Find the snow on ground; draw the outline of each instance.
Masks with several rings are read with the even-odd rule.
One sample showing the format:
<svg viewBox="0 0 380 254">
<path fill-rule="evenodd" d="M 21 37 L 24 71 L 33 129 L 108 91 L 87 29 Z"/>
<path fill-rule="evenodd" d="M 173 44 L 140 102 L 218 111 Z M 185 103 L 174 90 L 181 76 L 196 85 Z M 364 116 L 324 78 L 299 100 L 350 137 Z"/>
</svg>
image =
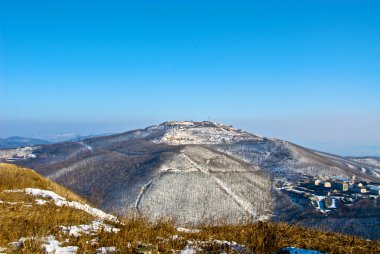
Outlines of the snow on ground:
<svg viewBox="0 0 380 254">
<path fill-rule="evenodd" d="M 58 206 L 66 206 L 81 210 L 86 212 L 100 219 L 118 222 L 117 218 L 114 216 L 106 213 L 98 209 L 89 206 L 89 205 L 78 203 L 80 202 L 73 201 L 69 201 L 52 191 L 44 190 L 33 188 L 25 188 L 27 189 L 13 190 L 6 190 L 3 192 L 23 192 L 30 195 L 34 196 L 38 196 L 50 199 Z"/>
<path fill-rule="evenodd" d="M 32 240 L 37 240 L 41 242 L 42 243 L 41 247 L 44 251 L 45 253 L 50 254 L 70 254 L 75 253 L 78 249 L 78 247 L 74 246 L 70 246 L 62 247 L 60 242 L 56 240 L 55 236 L 50 236 L 38 238 L 34 237 L 23 237 L 21 238 L 17 241 L 9 243 L 9 245 L 13 248 L 17 250 L 27 241 Z"/>
<path fill-rule="evenodd" d="M 12 205 L 16 205 L 20 204 L 24 205 L 26 203 L 22 202 L 9 202 L 0 200 L 0 204 Z M 29 203 L 26 204 L 31 205 Z"/>
<path fill-rule="evenodd" d="M 76 246 L 69 246 L 61 247 L 62 243 L 57 240 L 54 235 L 50 235 L 50 236 L 38 238 L 32 237 L 25 238 L 24 236 L 17 241 L 9 244 L 13 248 L 17 250 L 22 246 L 25 241 L 32 240 L 37 240 L 41 242 L 41 249 L 47 254 L 72 254 L 77 253 L 79 248 Z M 88 225 L 62 226 L 58 227 L 66 234 L 73 237 L 78 237 L 82 235 L 82 234 L 95 235 L 102 231 L 116 233 L 120 231 L 120 229 L 111 226 L 104 223 L 100 221 L 94 221 Z M 96 253 L 111 253 L 116 252 L 116 247 L 102 247 L 97 249 Z M 6 248 L 0 248 L 0 252 L 8 250 Z M 95 240 L 95 244 L 97 243 L 97 239 L 92 239 Z"/>
<path fill-rule="evenodd" d="M 91 235 L 95 235 L 100 231 L 102 231 L 110 233 L 116 233 L 120 231 L 121 230 L 110 225 L 106 224 L 101 221 L 94 221 L 90 224 L 79 225 L 69 226 L 62 226 L 58 227 L 62 230 L 62 232 L 71 236 L 78 237 L 82 235 L 83 234 Z"/>
<path fill-rule="evenodd" d="M 180 253 L 183 254 L 194 254 L 202 251 L 202 246 L 207 246 L 205 245 L 213 244 L 221 247 L 221 254 L 222 252 L 223 254 L 222 249 L 227 248 L 229 248 L 234 251 L 238 253 L 243 253 L 248 252 L 244 245 L 237 244 L 236 242 L 232 241 L 233 242 L 227 241 L 218 240 L 200 241 L 189 241 L 191 240 L 187 241 L 187 244 L 184 249 L 182 249 Z"/>
<path fill-rule="evenodd" d="M 38 199 L 35 200 L 35 201 L 37 205 L 44 205 L 48 202 L 46 200 Z"/>
<path fill-rule="evenodd" d="M 216 144 L 231 143 L 241 141 L 254 140 L 254 138 L 248 134 L 239 134 L 235 132 L 222 129 L 223 130 L 219 130 L 214 128 L 193 128 L 189 129 L 178 129 L 180 130 L 173 129 L 168 131 L 161 137 L 153 141 L 156 143 L 165 143 L 174 145 L 189 144 Z"/>
<path fill-rule="evenodd" d="M 350 168 L 356 170 L 358 169 L 354 166 L 348 163 L 345 163 L 345 165 L 346 165 Z"/>
<path fill-rule="evenodd" d="M 194 254 L 198 251 L 201 251 L 201 249 L 197 248 L 198 247 L 191 245 L 193 244 L 187 244 L 183 250 L 181 250 L 180 254 Z"/>
<path fill-rule="evenodd" d="M 367 164 L 372 166 L 379 167 L 380 167 L 380 159 L 368 158 L 352 158 L 351 160 L 358 162 Z"/>
<path fill-rule="evenodd" d="M 165 133 L 160 137 L 152 141 L 158 143 L 165 143 L 174 145 L 189 144 L 225 144 L 242 141 L 255 140 L 262 139 L 261 137 L 247 133 L 248 132 L 239 131 L 232 127 L 210 122 L 169 122 L 156 126 L 150 127 L 150 129 L 166 129 Z"/>
<path fill-rule="evenodd" d="M 102 247 L 97 249 L 96 252 L 97 253 L 102 254 L 115 253 L 117 251 L 115 247 L 111 246 L 112 247 Z"/>
<path fill-rule="evenodd" d="M 180 227 L 179 228 L 178 226 L 177 231 L 185 233 L 198 233 L 202 231 L 199 229 L 191 229 Z"/>
<path fill-rule="evenodd" d="M 60 226 L 59 228 L 63 233 L 73 237 L 78 237 L 83 234 L 92 235 L 96 235 L 100 232 L 116 233 L 120 231 L 120 229 L 104 223 L 103 220 L 118 222 L 117 218 L 100 210 L 75 201 L 69 201 L 52 191 L 30 188 L 17 190 L 5 190 L 2 192 L 22 192 L 29 195 L 41 197 L 49 199 L 58 206 L 66 206 L 85 211 L 90 214 L 99 219 L 94 221 L 90 224 L 86 225 Z M 61 247 L 61 243 L 53 236 L 46 236 L 48 237 L 37 238 L 43 243 L 41 246 L 45 253 L 50 254 L 72 254 L 77 252 L 79 248 L 76 246 L 71 246 Z M 23 237 L 17 241 L 9 244 L 14 248 L 19 249 L 26 240 L 33 240 L 36 238 L 27 238 Z M 102 247 L 96 253 L 111 253 L 116 251 L 114 247 Z M 35 202 L 38 205 L 43 205 L 50 201 L 40 199 L 36 199 Z M 24 204 L 24 202 L 8 202 L 0 201 L 0 204 L 10 204 L 15 205 L 20 204 Z M 0 252 L 7 250 L 0 249 Z"/>
<path fill-rule="evenodd" d="M 246 249 L 244 245 L 237 244 L 236 242 L 232 241 L 231 242 L 229 241 L 214 240 L 213 243 L 216 244 L 223 246 L 229 247 L 233 250 L 239 253 L 242 253 L 246 251 Z"/>
<path fill-rule="evenodd" d="M 88 145 L 83 142 L 77 142 L 80 144 L 86 147 L 89 151 L 93 151 L 93 148 L 89 145 Z"/>
<path fill-rule="evenodd" d="M 79 248 L 76 246 L 69 246 L 63 247 L 59 246 L 62 244 L 57 240 L 56 241 L 55 236 L 49 236 L 43 239 L 45 243 L 41 246 L 43 250 L 44 250 L 46 254 L 75 254 Z"/>
<path fill-rule="evenodd" d="M 11 242 L 9 244 L 10 246 L 16 249 L 20 248 L 25 241 L 34 239 L 34 237 L 23 237 L 18 240 L 19 241 Z"/>
</svg>

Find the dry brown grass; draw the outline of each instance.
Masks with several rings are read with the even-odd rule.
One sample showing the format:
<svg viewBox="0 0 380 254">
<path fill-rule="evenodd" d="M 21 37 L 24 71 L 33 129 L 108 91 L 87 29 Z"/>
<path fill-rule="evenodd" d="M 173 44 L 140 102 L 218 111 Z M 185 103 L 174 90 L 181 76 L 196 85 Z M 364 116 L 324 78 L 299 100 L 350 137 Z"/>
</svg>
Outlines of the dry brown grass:
<svg viewBox="0 0 380 254">
<path fill-rule="evenodd" d="M 94 218 L 90 215 L 82 211 L 67 207 L 58 207 L 51 203 L 48 203 L 44 205 L 38 205 L 26 206 L 21 204 L 15 205 L 0 204 L 0 246 L 5 246 L 7 243 L 15 241 L 22 237 L 31 237 L 35 236 L 39 237 L 58 234 L 58 227 L 61 225 L 70 225 L 87 224 L 91 222 Z"/>
<path fill-rule="evenodd" d="M 17 240 L 22 237 L 40 237 L 50 235 L 54 235 L 58 233 L 58 226 L 63 225 L 76 225 L 91 222 L 94 218 L 90 215 L 82 211 L 68 207 L 59 207 L 50 202 L 44 205 L 36 205 L 35 201 L 37 197 L 32 196 L 22 192 L 2 192 L 5 190 L 32 188 L 51 190 L 71 200 L 80 201 L 84 202 L 81 198 L 62 187 L 42 177 L 30 169 L 25 169 L 14 165 L 1 163 L 0 166 L 0 200 L 7 203 L 0 203 L 0 246 L 5 246 L 9 243 Z M 33 241 L 29 241 L 24 244 L 33 249 Z M 39 196 L 38 199 L 44 199 Z"/>
<path fill-rule="evenodd" d="M 11 164 L 4 163 L 0 163 L 0 191 L 7 190 L 19 189 L 30 188 L 36 188 L 53 191 L 58 194 L 70 200 L 77 201 L 85 203 L 86 201 L 82 198 L 75 194 L 69 191 L 65 188 L 59 185 L 40 175 L 34 171 L 30 169 L 21 167 Z"/>
<path fill-rule="evenodd" d="M 380 242 L 371 241 L 351 236 L 325 232 L 318 230 L 312 230 L 280 223 L 247 223 L 243 225 L 234 225 L 208 226 L 202 227 L 200 233 L 183 233 L 176 230 L 175 223 L 166 220 L 156 223 L 150 223 L 147 219 L 132 217 L 122 218 L 123 224 L 114 225 L 122 230 L 117 233 L 99 232 L 98 236 L 84 235 L 77 237 L 71 237 L 62 234 L 58 227 L 62 225 L 71 225 L 88 224 L 95 218 L 82 211 L 67 207 L 58 207 L 51 203 L 40 205 L 33 204 L 35 198 L 23 193 L 5 193 L 1 191 L 7 189 L 19 189 L 32 187 L 43 189 L 49 189 L 71 200 L 83 200 L 76 195 L 32 171 L 7 164 L 0 164 L 0 196 L 0 200 L 11 202 L 21 202 L 17 204 L 0 204 L 0 247 L 7 247 L 9 242 L 15 241 L 22 237 L 36 237 L 27 241 L 17 250 L 8 250 L 9 252 L 22 253 L 42 253 L 41 246 L 41 237 L 53 235 L 61 241 L 68 239 L 65 245 L 71 245 L 80 247 L 78 253 L 95 253 L 96 248 L 113 246 L 117 248 L 118 253 L 134 253 L 141 248 L 141 244 L 153 244 L 152 254 L 156 252 L 165 253 L 172 253 L 185 247 L 188 240 L 208 241 L 211 243 L 202 245 L 203 253 L 221 253 L 221 246 L 210 242 L 210 240 L 221 240 L 234 241 L 246 247 L 247 252 L 254 253 L 274 253 L 281 248 L 289 246 L 317 250 L 330 253 L 380 253 Z M 228 253 L 234 253 L 229 247 L 224 247 L 224 251 Z M 97 238 L 97 244 L 90 245 L 90 241 Z M 28 206 L 29 202 L 33 206 Z"/>
<path fill-rule="evenodd" d="M 325 232 L 317 230 L 312 230 L 280 223 L 274 223 L 261 222 L 257 223 L 251 223 L 240 226 L 228 226 L 206 227 L 201 233 L 193 235 L 195 238 L 204 240 L 208 238 L 235 241 L 246 246 L 252 253 L 271 253 L 284 247 L 291 246 L 308 249 L 317 250 L 330 253 L 380 253 L 380 243 L 366 240 L 351 236 Z"/>
<path fill-rule="evenodd" d="M 157 246 L 158 251 L 162 253 L 172 253 L 176 250 L 183 249 L 187 243 L 187 240 L 197 240 L 201 241 L 220 240 L 234 241 L 245 246 L 248 253 L 274 253 L 284 247 L 291 246 L 331 253 L 380 253 L 380 243 L 351 236 L 325 232 L 317 230 L 312 230 L 284 224 L 259 222 L 236 226 L 227 225 L 223 226 L 215 226 L 203 227 L 200 233 L 183 233 L 176 231 L 174 224 L 167 222 L 163 222 L 152 224 L 143 219 L 126 219 L 121 231 L 117 234 L 101 234 L 99 244 L 95 247 L 104 246 L 115 246 L 122 253 L 133 253 L 137 248 L 140 243 L 148 243 Z M 210 243 L 202 247 L 204 253 L 221 253 L 221 246 Z M 85 242 L 90 239 L 86 236 L 76 242 L 84 251 L 94 251 L 94 248 L 85 244 Z M 233 253 L 232 249 L 223 249 L 228 253 Z M 173 238 L 173 235 L 178 235 L 180 238 Z"/>
<path fill-rule="evenodd" d="M 173 235 L 179 235 L 173 223 L 167 222 L 161 222 L 153 224 L 149 223 L 146 219 L 123 219 L 124 226 L 118 225 L 121 231 L 115 234 L 111 233 L 100 232 L 97 237 L 98 239 L 98 243 L 92 246 L 87 243 L 95 238 L 93 236 L 83 235 L 78 238 L 71 238 L 69 244 L 80 247 L 78 253 L 95 253 L 96 248 L 114 246 L 119 251 L 116 253 L 135 253 L 140 244 L 150 244 L 156 247 L 160 253 L 172 253 L 176 250 L 180 250 L 185 247 L 187 238 L 181 239 L 172 239 Z"/>
<path fill-rule="evenodd" d="M 98 247 L 115 246 L 119 253 L 136 253 L 140 244 L 151 244 L 161 253 L 173 253 L 177 250 L 183 249 L 186 245 L 188 240 L 209 241 L 209 243 L 202 245 L 203 253 L 221 253 L 222 246 L 214 244 L 209 240 L 221 240 L 234 241 L 245 246 L 248 253 L 274 253 L 284 247 L 290 246 L 327 252 L 331 254 L 338 253 L 356 253 L 354 254 L 380 253 L 380 243 L 378 242 L 364 240 L 356 237 L 301 228 L 284 224 L 264 223 L 254 223 L 237 226 L 216 226 L 204 227 L 200 233 L 183 233 L 176 231 L 174 224 L 167 222 L 161 222 L 152 224 L 143 219 L 124 219 L 125 226 L 120 227 L 122 231 L 116 234 L 106 233 L 100 233 L 97 237 L 99 240 L 97 244 L 92 246 L 87 243 L 95 237 L 86 235 L 76 238 L 71 238 L 69 245 L 79 246 L 81 250 L 77 253 L 94 253 Z M 223 247 L 223 250 L 228 253 L 234 253 L 234 251 L 227 247 Z M 179 237 L 172 237 L 177 234 Z"/>
</svg>

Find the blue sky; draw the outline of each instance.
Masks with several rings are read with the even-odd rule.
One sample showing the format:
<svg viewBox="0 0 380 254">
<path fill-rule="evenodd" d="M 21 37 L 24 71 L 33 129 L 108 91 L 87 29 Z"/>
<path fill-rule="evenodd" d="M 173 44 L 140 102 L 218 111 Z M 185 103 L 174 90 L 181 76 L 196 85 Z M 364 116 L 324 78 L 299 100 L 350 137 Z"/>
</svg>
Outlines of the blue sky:
<svg viewBox="0 0 380 254">
<path fill-rule="evenodd" d="M 26 1 L 0 0 L 0 137 L 15 135 L 33 136 L 71 132 L 82 134 L 123 131 L 173 119 L 206 120 L 210 118 L 264 135 L 278 137 L 316 148 L 343 154 L 380 154 L 380 43 L 380 1 L 158 1 Z"/>
</svg>

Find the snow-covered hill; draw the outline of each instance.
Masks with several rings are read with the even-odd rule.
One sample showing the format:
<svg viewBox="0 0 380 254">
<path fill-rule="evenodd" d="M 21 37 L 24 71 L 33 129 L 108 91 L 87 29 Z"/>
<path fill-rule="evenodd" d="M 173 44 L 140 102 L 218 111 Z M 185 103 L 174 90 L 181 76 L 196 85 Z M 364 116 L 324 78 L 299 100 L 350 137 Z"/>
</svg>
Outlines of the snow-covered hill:
<svg viewBox="0 0 380 254">
<path fill-rule="evenodd" d="M 165 130 L 162 134 L 151 140 L 152 142 L 173 145 L 207 145 L 221 151 L 251 163 L 252 165 L 257 166 L 273 174 L 277 172 L 296 174 L 304 174 L 314 176 L 320 176 L 324 177 L 339 176 L 350 178 L 356 176 L 362 179 L 369 179 L 374 180 L 380 177 L 378 166 L 380 162 L 372 158 L 362 159 L 350 159 L 337 156 L 320 153 L 314 151 L 285 141 L 271 138 L 267 138 L 257 135 L 251 134 L 235 128 L 221 124 L 211 122 L 173 121 L 150 127 L 145 130 Z"/>
<path fill-rule="evenodd" d="M 244 141 L 257 141 L 262 139 L 262 138 L 237 129 L 233 127 L 211 122 L 197 122 L 185 121 L 183 122 L 174 121 L 163 123 L 157 126 L 153 126 L 146 129 L 151 130 L 160 129 L 165 130 L 164 134 L 152 141 L 156 143 L 162 143 L 174 145 L 203 144 L 229 144 Z"/>
<path fill-rule="evenodd" d="M 179 155 L 172 156 L 162 163 L 153 179 L 143 186 L 135 204 L 137 210 L 150 218 L 158 219 L 164 215 L 172 215 L 179 222 L 190 224 L 198 224 L 222 220 L 232 223 L 252 220 L 264 220 L 269 219 L 273 205 L 271 194 L 271 184 L 269 178 L 259 172 L 256 168 L 206 148 L 197 146 L 191 146 L 180 150 Z"/>
<path fill-rule="evenodd" d="M 86 139 L 79 142 L 67 142 L 28 148 L 21 151 L 9 149 L 0 152 L 0 159 L 30 167 L 81 195 L 87 197 L 90 201 L 108 212 L 128 213 L 133 212 L 147 215 L 153 219 L 164 217 L 174 217 L 180 223 L 186 224 L 223 219 L 232 222 L 251 219 L 269 219 L 283 204 L 273 187 L 273 180 L 282 179 L 289 181 L 297 181 L 303 176 L 317 176 L 326 177 L 337 176 L 367 180 L 379 181 L 379 173 L 376 161 L 341 157 L 311 150 L 286 141 L 256 135 L 228 126 L 212 122 L 172 121 L 138 130 L 118 134 Z"/>
</svg>

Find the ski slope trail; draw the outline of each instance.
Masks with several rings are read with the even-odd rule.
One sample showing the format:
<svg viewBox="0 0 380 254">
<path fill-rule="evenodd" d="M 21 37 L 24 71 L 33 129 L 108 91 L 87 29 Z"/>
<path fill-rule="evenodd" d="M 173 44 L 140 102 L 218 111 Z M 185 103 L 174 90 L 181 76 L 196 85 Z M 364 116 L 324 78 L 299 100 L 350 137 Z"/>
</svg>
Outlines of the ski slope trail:
<svg viewBox="0 0 380 254">
<path fill-rule="evenodd" d="M 143 196 L 152 185 L 155 182 L 161 177 L 161 173 L 159 173 L 155 178 L 151 180 L 146 184 L 142 186 L 139 193 L 137 198 L 135 202 L 135 209 L 139 215 L 141 212 L 139 208 L 141 201 Z"/>
<path fill-rule="evenodd" d="M 186 155 L 187 154 L 181 153 L 181 156 L 187 160 L 193 165 L 201 172 L 211 177 L 217 185 L 217 186 L 231 197 L 245 212 L 254 218 L 256 219 L 257 215 L 252 209 L 252 204 L 239 196 L 230 188 L 229 189 L 228 185 L 218 178 L 209 172 L 209 170 L 205 169 Z"/>
<path fill-rule="evenodd" d="M 93 148 L 89 145 L 88 145 L 83 142 L 77 142 L 80 144 L 86 147 L 88 149 L 86 150 L 93 151 Z"/>
</svg>

